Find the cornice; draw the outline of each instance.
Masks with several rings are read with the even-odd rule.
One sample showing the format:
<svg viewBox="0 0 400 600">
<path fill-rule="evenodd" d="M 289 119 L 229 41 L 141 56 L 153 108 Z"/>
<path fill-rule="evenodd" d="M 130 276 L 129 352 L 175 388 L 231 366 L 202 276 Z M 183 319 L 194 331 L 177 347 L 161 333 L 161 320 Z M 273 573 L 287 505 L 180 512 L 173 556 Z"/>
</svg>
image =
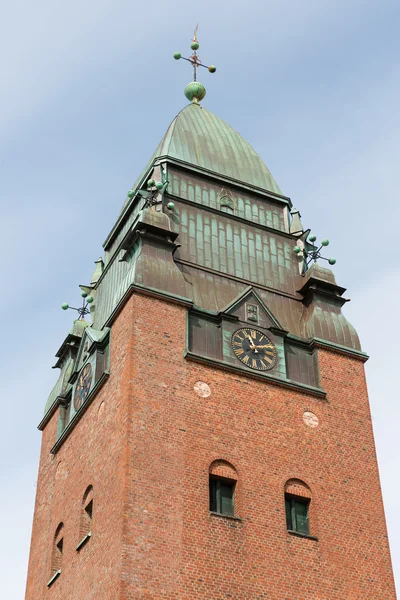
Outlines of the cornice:
<svg viewBox="0 0 400 600">
<path fill-rule="evenodd" d="M 70 388 L 65 394 L 57 396 L 52 404 L 37 427 L 41 431 L 42 431 L 58 408 L 58 406 L 62 405 L 64 406 L 68 404 L 72 397 L 72 388 Z"/>
<path fill-rule="evenodd" d="M 48 410 L 41 421 L 40 422 L 37 427 L 38 430 L 43 431 L 44 428 L 50 420 L 53 415 L 56 411 L 58 407 L 61 403 L 61 399 L 63 399 L 61 396 L 57 396 L 53 403 Z"/>
<path fill-rule="evenodd" d="M 333 352 L 352 357 L 361 361 L 365 363 L 369 359 L 369 355 L 364 352 L 360 350 L 353 349 L 339 344 L 318 338 L 313 338 L 310 343 L 310 348 L 316 348 L 325 349 Z"/>
<path fill-rule="evenodd" d="M 186 199 L 180 197 L 166 192 L 164 196 L 176 202 L 191 206 L 194 206 L 201 210 L 215 214 L 227 219 L 233 220 L 267 232 L 276 235 L 281 235 L 286 238 L 291 239 L 295 243 L 299 236 L 280 229 L 276 229 L 253 221 L 237 215 L 223 212 L 216 208 L 212 207 Z"/>
<path fill-rule="evenodd" d="M 248 183 L 243 182 L 235 178 L 220 174 L 214 171 L 190 163 L 179 159 L 165 155 L 158 157 L 158 160 L 180 167 L 184 171 L 196 172 L 201 174 L 207 178 L 215 181 L 219 184 L 221 182 L 228 183 L 238 188 L 247 190 L 264 197 L 267 197 L 281 204 L 289 205 L 290 209 L 292 207 L 292 203 L 290 197 L 285 196 Z"/>
<path fill-rule="evenodd" d="M 317 397 L 317 398 L 326 399 L 326 392 L 322 389 L 285 379 L 281 379 L 272 375 L 268 374 L 254 373 L 227 363 L 221 360 L 205 357 L 186 350 L 183 357 L 189 360 L 207 365 L 211 367 L 220 369 L 225 371 L 229 371 L 247 377 L 294 390 L 299 392 Z"/>
<path fill-rule="evenodd" d="M 219 276 L 219 277 L 229 279 L 248 286 L 252 286 L 255 290 L 259 289 L 292 299 L 303 303 L 303 299 L 298 296 L 255 282 L 216 270 L 185 259 L 174 257 L 174 261 L 179 264 L 193 268 L 212 274 Z"/>
<path fill-rule="evenodd" d="M 137 293 L 145 295 L 178 304 L 187 308 L 193 308 L 193 302 L 191 299 L 173 294 L 168 292 L 145 286 L 133 282 L 129 287 L 105 323 L 104 327 L 110 327 L 112 323 L 120 312 L 133 293 Z"/>
</svg>

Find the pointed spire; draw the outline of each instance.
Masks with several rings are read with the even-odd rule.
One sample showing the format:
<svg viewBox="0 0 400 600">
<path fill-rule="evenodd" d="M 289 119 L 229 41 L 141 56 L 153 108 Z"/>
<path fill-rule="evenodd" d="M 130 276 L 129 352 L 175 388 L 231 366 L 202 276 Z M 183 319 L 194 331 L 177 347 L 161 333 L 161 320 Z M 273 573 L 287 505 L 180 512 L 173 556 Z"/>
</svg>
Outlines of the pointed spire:
<svg viewBox="0 0 400 600">
<path fill-rule="evenodd" d="M 292 221 L 290 225 L 290 233 L 295 234 L 299 234 L 303 232 L 303 229 L 301 221 L 301 215 L 298 209 L 294 208 L 293 208 L 290 213 L 292 217 Z"/>
<path fill-rule="evenodd" d="M 95 263 L 96 267 L 92 276 L 91 285 L 94 285 L 100 278 L 103 272 L 104 268 L 104 263 L 101 257 L 99 257 L 99 258 Z"/>
</svg>

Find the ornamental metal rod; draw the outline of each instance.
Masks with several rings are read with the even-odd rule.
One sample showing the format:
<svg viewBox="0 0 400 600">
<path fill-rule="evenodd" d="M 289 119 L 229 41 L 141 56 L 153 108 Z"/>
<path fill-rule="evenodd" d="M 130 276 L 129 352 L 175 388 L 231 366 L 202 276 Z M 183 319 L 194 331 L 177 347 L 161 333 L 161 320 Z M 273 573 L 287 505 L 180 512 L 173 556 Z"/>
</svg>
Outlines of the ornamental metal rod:
<svg viewBox="0 0 400 600">
<path fill-rule="evenodd" d="M 185 60 L 191 63 L 192 65 L 193 63 L 193 61 L 192 60 L 185 57 L 181 57 L 181 59 Z M 208 68 L 206 69 L 210 68 L 206 66 L 199 62 L 200 63 L 196 63 L 196 67 L 199 66 L 203 67 L 204 68 Z M 196 80 L 195 78 L 194 80 Z"/>
</svg>

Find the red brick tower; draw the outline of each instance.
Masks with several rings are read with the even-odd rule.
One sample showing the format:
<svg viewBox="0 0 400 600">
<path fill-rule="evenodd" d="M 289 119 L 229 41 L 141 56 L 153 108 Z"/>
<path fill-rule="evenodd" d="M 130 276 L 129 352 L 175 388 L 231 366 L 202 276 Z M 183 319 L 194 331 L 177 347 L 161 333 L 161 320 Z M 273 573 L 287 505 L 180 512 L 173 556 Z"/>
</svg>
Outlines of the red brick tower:
<svg viewBox="0 0 400 600">
<path fill-rule="evenodd" d="M 312 260 L 321 252 L 258 155 L 237 132 L 198 104 L 198 87 L 191 86 L 193 101 L 175 118 L 127 200 L 104 246 L 105 258 L 98 261 L 91 283 L 80 287 L 91 311 L 91 324 L 77 319 L 57 354 L 60 377 L 49 398 L 40 427 L 43 435 L 27 587 L 26 600 L 211 600 L 396 600 L 364 372 L 365 355 L 361 350 L 356 332 L 341 313 L 345 289 L 336 284 L 333 273 Z"/>
</svg>

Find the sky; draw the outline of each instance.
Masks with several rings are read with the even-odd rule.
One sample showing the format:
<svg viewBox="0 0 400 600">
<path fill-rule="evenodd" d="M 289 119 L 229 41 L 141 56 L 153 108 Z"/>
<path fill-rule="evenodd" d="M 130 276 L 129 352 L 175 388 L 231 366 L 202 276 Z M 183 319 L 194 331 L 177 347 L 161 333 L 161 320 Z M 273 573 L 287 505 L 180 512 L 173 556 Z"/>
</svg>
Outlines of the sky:
<svg viewBox="0 0 400 600">
<path fill-rule="evenodd" d="M 191 78 L 189 63 L 171 58 L 175 51 L 188 55 L 193 29 L 199 22 L 200 59 L 217 66 L 217 74 L 200 73 L 208 94 L 202 104 L 237 129 L 263 158 L 283 191 L 301 211 L 303 224 L 320 238 L 330 239 L 329 255 L 336 256 L 335 275 L 350 301 L 343 311 L 358 331 L 364 349 L 371 357 L 366 366 L 372 415 L 394 571 L 400 590 L 400 522 L 398 518 L 400 439 L 397 429 L 400 417 L 397 373 L 399 354 L 400 323 L 396 318 L 400 284 L 398 236 L 400 217 L 397 183 L 400 160 L 400 72 L 399 51 L 400 5 L 397 0 L 257 0 L 190 3 L 186 0 L 152 1 L 151 7 L 129 0 L 71 0 L 67 2 L 14 0 L 3 5 L 0 23 L 0 215 L 2 227 L 2 333 L 0 394 L 4 424 L 0 441 L 0 525 L 3 553 L 0 569 L 0 593 L 8 600 L 20 600 L 24 596 L 41 436 L 36 428 L 56 377 L 54 356 L 72 324 L 73 314 L 59 309 L 62 302 L 76 303 L 80 299 L 78 285 L 90 281 L 95 261 L 102 253 L 102 244 L 115 221 L 129 189 L 145 165 L 174 116 L 187 104 L 182 91 Z"/>
</svg>

